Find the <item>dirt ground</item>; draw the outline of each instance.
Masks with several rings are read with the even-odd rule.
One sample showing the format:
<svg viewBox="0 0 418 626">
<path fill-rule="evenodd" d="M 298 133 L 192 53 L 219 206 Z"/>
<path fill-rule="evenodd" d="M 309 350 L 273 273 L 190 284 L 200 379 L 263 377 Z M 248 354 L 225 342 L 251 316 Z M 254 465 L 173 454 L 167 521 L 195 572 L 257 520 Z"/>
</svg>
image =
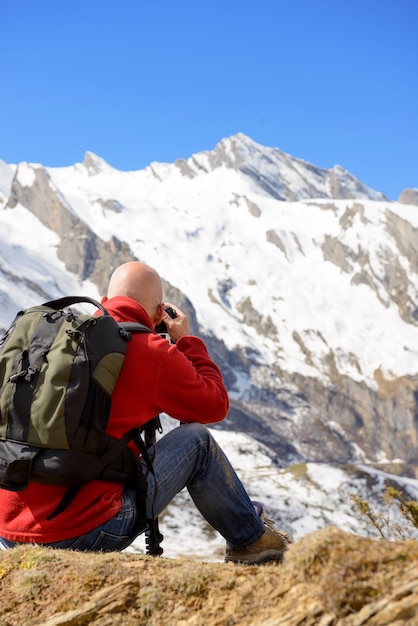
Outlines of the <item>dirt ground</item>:
<svg viewBox="0 0 418 626">
<path fill-rule="evenodd" d="M 93 554 L 51 550 L 34 546 L 20 547 L 0 553 L 0 626 L 73 626 L 87 624 L 102 626 L 118 624 L 129 626 L 360 626 L 416 626 L 418 622 L 418 543 L 414 540 L 399 543 L 361 538 L 331 527 L 306 536 L 292 545 L 282 565 L 246 566 L 151 557 L 126 553 Z"/>
</svg>

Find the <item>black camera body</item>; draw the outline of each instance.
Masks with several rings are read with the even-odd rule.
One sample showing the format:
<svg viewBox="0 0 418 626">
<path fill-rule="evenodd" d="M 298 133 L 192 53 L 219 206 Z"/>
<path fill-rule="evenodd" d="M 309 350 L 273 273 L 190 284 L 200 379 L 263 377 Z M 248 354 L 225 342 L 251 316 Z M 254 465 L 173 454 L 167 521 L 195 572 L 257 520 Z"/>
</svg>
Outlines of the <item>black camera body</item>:
<svg viewBox="0 0 418 626">
<path fill-rule="evenodd" d="M 162 337 L 166 339 L 171 343 L 171 339 L 167 330 L 167 327 L 164 321 L 160 322 L 156 327 L 155 325 L 155 331 Z M 175 319 L 177 316 L 177 312 L 172 307 L 166 306 L 168 307 L 164 307 L 165 312 L 169 315 L 170 318 Z"/>
<path fill-rule="evenodd" d="M 165 312 L 169 315 L 170 318 L 174 319 L 177 317 L 177 313 L 175 309 L 169 306 L 165 307 L 164 308 Z"/>
</svg>

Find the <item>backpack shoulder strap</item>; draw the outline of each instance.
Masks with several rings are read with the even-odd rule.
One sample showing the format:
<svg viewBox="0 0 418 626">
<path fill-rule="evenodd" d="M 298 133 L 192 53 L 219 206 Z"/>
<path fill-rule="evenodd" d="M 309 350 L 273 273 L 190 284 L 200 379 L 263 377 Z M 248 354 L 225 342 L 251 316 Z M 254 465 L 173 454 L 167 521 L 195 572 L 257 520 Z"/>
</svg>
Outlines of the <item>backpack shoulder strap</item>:
<svg viewBox="0 0 418 626">
<path fill-rule="evenodd" d="M 154 331 L 151 329 L 147 326 L 141 323 L 137 322 L 118 322 L 119 327 L 124 330 L 128 332 L 134 332 L 151 333 Z"/>
<path fill-rule="evenodd" d="M 105 307 L 101 303 L 94 299 L 90 297 L 86 296 L 67 296 L 57 299 L 46 302 L 41 306 L 49 307 L 55 310 L 59 310 L 66 307 L 79 303 L 86 303 L 91 304 L 101 310 L 104 315 L 109 315 L 109 314 Z"/>
</svg>

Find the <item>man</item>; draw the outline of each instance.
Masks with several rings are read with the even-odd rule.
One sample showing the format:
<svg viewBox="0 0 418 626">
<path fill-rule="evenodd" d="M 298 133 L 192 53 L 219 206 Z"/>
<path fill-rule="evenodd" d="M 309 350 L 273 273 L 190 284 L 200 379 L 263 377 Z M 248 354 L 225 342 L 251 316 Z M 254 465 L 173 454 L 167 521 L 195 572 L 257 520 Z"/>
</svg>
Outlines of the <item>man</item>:
<svg viewBox="0 0 418 626">
<path fill-rule="evenodd" d="M 163 320 L 166 324 L 173 346 L 156 333 L 134 333 L 128 346 L 124 365 L 112 396 L 112 405 L 107 433 L 118 439 L 133 428 L 141 426 L 163 411 L 183 423 L 165 435 L 150 450 L 154 473 L 150 472 L 145 462 L 141 458 L 148 485 L 146 505 L 146 519 L 155 519 L 183 488 L 187 488 L 195 504 L 205 518 L 227 541 L 226 562 L 260 563 L 271 560 L 281 560 L 291 538 L 285 533 L 274 530 L 255 508 L 232 467 L 204 424 L 220 421 L 226 416 L 229 406 L 228 396 L 218 367 L 211 359 L 203 342 L 190 334 L 188 317 L 175 306 L 164 302 L 161 278 L 154 269 L 143 263 L 129 262 L 116 269 L 110 280 L 107 296 L 103 296 L 102 301 L 109 313 L 119 322 L 140 322 L 152 329 Z M 31 483 L 24 491 L 17 493 L 0 489 L 0 544 L 7 548 L 25 542 L 43 544 L 52 547 L 96 551 L 122 550 L 131 544 L 142 529 L 137 523 L 142 517 L 137 511 L 135 490 L 120 483 L 95 480 L 83 485 L 69 507 L 52 519 L 47 519 L 63 498 L 65 487 Z M 174 306 L 177 315 L 173 320 L 165 311 L 165 306 Z"/>
</svg>

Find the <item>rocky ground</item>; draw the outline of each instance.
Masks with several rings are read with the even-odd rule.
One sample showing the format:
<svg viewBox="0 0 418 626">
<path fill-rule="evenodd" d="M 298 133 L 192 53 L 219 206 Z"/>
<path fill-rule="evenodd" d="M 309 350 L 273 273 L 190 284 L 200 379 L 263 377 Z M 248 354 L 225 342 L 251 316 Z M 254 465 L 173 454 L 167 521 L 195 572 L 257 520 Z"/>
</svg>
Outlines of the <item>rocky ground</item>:
<svg viewBox="0 0 418 626">
<path fill-rule="evenodd" d="M 92 554 L 50 550 L 31 546 L 18 548 L 0 553 L 0 626 L 72 626 L 90 624 L 97 626 L 117 625 L 142 626 L 387 626 L 418 625 L 418 543 L 414 540 L 399 542 L 369 539 L 351 535 L 332 526 L 306 536 L 291 546 L 282 565 L 246 566 L 151 557 L 126 553 Z"/>
</svg>

